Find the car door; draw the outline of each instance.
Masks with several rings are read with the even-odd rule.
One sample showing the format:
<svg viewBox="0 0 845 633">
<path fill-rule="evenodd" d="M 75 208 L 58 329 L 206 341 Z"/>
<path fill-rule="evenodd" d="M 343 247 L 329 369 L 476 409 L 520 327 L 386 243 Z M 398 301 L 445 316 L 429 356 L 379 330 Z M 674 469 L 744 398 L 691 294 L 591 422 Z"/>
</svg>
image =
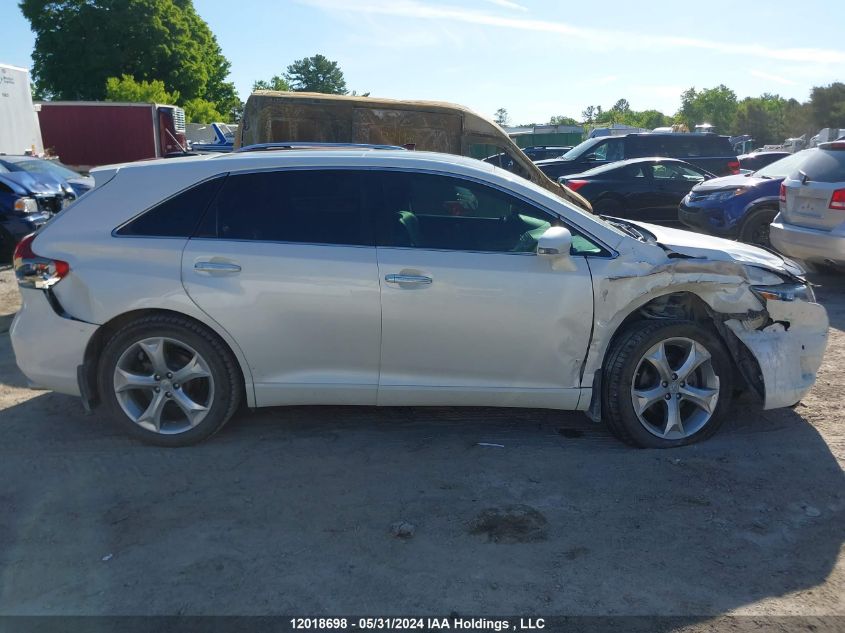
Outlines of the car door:
<svg viewBox="0 0 845 633">
<path fill-rule="evenodd" d="M 380 173 L 384 202 L 379 219 L 378 267 L 382 290 L 382 340 L 379 404 L 548 406 L 573 409 L 578 404 L 580 372 L 590 338 L 593 310 L 591 281 L 585 256 L 572 256 L 568 270 L 558 269 L 547 259 L 536 256 L 536 240 L 551 224 L 560 224 L 559 218 L 514 196 L 481 183 L 444 175 L 395 171 Z M 587 244 L 584 238 L 576 237 L 576 244 Z"/>
<path fill-rule="evenodd" d="M 258 406 L 318 403 L 375 404 L 377 393 L 381 320 L 378 274 L 367 174 L 357 171 L 296 169 L 228 175 L 195 236 L 187 242 L 182 259 L 183 285 L 193 301 L 232 335 L 242 349 L 252 372 Z"/>
<path fill-rule="evenodd" d="M 652 171 L 655 195 L 655 205 L 649 212 L 652 221 L 667 224 L 674 224 L 678 222 L 677 210 L 682 199 L 697 184 L 704 181 L 706 176 L 703 172 L 681 163 L 666 161 L 656 161 L 652 166 Z"/>
</svg>

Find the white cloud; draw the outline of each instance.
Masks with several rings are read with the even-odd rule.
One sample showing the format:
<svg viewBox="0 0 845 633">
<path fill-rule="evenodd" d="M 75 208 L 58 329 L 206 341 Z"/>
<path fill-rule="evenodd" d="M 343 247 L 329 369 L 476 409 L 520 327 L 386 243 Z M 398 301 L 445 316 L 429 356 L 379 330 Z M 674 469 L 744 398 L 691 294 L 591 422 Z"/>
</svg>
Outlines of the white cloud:
<svg viewBox="0 0 845 633">
<path fill-rule="evenodd" d="M 522 5 L 517 3 L 510 0 L 483 0 L 491 4 L 497 5 L 497 6 L 509 9 L 527 12 L 528 8 Z"/>
<path fill-rule="evenodd" d="M 784 85 L 796 85 L 796 82 L 781 76 L 777 75 L 754 69 L 750 69 L 749 73 L 753 76 L 770 81 Z"/>
<path fill-rule="evenodd" d="M 448 5 L 423 3 L 417 0 L 298 0 L 304 4 L 329 11 L 460 22 L 476 25 L 565 36 L 569 39 L 577 39 L 588 42 L 602 42 L 603 50 L 620 49 L 635 50 L 674 49 L 681 48 L 703 50 L 726 54 L 794 62 L 808 62 L 822 64 L 845 64 L 845 50 L 814 48 L 773 48 L 757 44 L 744 44 L 703 39 L 599 29 L 575 26 L 564 22 L 495 15 Z M 500 5 L 511 0 L 490 0 Z"/>
</svg>

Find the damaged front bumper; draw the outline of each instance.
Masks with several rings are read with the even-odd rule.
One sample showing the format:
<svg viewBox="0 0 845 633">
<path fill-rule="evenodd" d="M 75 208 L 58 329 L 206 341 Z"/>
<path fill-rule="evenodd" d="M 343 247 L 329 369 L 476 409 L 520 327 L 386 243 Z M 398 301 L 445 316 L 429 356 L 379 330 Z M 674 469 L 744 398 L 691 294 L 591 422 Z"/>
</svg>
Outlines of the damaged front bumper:
<svg viewBox="0 0 845 633">
<path fill-rule="evenodd" d="M 761 327 L 753 320 L 729 319 L 723 323 L 745 346 L 755 358 L 760 371 L 763 391 L 764 410 L 795 405 L 813 386 L 826 349 L 828 333 L 828 318 L 825 308 L 818 304 L 805 301 L 790 301 L 768 300 L 765 307 L 771 322 L 768 326 Z"/>
</svg>

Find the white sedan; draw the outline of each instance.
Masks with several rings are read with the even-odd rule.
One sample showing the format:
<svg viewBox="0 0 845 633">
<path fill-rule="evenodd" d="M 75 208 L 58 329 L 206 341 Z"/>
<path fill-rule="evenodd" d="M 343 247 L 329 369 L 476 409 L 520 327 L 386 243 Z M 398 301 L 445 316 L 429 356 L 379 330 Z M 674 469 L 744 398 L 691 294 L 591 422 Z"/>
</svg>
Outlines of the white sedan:
<svg viewBox="0 0 845 633">
<path fill-rule="evenodd" d="M 642 447 L 673 447 L 703 439 L 715 432 L 736 390 L 752 389 L 767 409 L 795 404 L 812 386 L 826 345 L 827 318 L 798 266 L 765 250 L 702 235 L 589 215 L 527 181 L 479 161 L 449 155 L 395 150 L 337 148 L 295 151 L 246 151 L 95 169 L 96 188 L 17 247 L 14 263 L 24 303 L 10 330 L 18 365 L 33 384 L 81 397 L 86 407 L 103 407 L 134 436 L 163 446 L 188 445 L 216 433 L 239 408 L 305 404 L 535 407 L 586 411 L 625 442 Z"/>
</svg>

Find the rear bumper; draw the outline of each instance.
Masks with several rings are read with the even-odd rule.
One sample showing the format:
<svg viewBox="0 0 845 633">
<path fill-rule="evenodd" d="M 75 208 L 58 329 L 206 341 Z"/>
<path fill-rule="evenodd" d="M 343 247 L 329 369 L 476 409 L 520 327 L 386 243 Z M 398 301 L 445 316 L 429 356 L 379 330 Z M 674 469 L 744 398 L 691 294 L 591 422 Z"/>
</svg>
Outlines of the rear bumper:
<svg viewBox="0 0 845 633">
<path fill-rule="evenodd" d="M 770 238 L 773 246 L 782 253 L 793 258 L 810 262 L 823 263 L 830 261 L 839 264 L 845 264 L 845 235 L 832 231 L 820 230 L 801 227 L 784 222 L 781 215 L 778 215 L 770 226 Z"/>
<path fill-rule="evenodd" d="M 801 301 L 787 302 L 770 300 L 765 307 L 774 323 L 761 330 L 749 329 L 739 320 L 730 320 L 725 323 L 751 352 L 757 360 L 763 379 L 765 389 L 764 410 L 790 406 L 798 402 L 812 388 L 826 348 L 829 323 L 825 308 L 818 304 Z"/>
<path fill-rule="evenodd" d="M 18 366 L 32 385 L 75 396 L 81 396 L 77 376 L 77 367 L 83 364 L 85 348 L 99 326 L 58 315 L 48 301 L 45 292 L 41 290 L 21 288 L 23 304 L 13 321 L 10 331 L 10 337 Z"/>
</svg>

